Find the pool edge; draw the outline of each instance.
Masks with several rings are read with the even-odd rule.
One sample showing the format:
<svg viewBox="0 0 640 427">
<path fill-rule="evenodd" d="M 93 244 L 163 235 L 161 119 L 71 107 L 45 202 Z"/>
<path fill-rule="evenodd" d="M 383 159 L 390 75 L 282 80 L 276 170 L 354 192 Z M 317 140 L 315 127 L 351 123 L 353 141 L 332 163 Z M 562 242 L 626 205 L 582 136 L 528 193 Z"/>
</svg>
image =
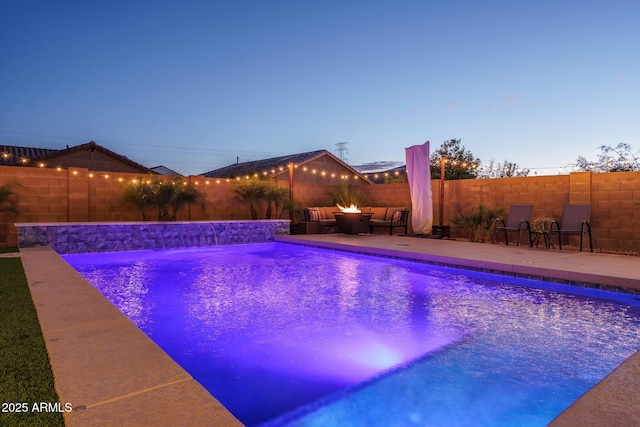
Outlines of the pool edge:
<svg viewBox="0 0 640 427">
<path fill-rule="evenodd" d="M 239 426 L 243 425 L 206 390 L 78 273 L 50 247 L 20 248 L 20 256 L 45 341 L 61 406 L 70 403 L 74 409 L 64 414 L 66 427 L 93 425 L 206 425 Z"/>
</svg>

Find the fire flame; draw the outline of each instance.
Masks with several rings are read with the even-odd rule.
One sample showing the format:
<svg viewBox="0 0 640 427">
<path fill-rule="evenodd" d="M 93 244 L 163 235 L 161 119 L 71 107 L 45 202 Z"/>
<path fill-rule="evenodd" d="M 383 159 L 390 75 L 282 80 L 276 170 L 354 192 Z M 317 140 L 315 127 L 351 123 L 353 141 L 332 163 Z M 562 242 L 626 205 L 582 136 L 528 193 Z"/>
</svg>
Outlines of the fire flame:
<svg viewBox="0 0 640 427">
<path fill-rule="evenodd" d="M 348 207 L 344 207 L 339 204 L 337 204 L 337 206 L 340 210 L 341 211 L 345 213 L 361 213 L 361 211 L 356 205 L 352 204 Z"/>
</svg>

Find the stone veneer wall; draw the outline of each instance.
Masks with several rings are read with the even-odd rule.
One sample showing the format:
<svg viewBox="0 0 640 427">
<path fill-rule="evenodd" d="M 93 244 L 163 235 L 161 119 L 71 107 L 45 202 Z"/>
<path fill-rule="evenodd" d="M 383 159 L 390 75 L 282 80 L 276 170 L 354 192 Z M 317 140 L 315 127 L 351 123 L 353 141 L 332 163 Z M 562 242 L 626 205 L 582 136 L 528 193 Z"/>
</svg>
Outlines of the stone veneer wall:
<svg viewBox="0 0 640 427">
<path fill-rule="evenodd" d="M 61 254 L 161 249 L 251 243 L 273 242 L 275 235 L 289 235 L 290 220 L 258 220 L 256 221 L 205 221 L 183 222 L 134 222 L 112 223 L 28 223 L 16 224 L 18 231 L 18 244 L 20 248 L 48 245 Z"/>
</svg>

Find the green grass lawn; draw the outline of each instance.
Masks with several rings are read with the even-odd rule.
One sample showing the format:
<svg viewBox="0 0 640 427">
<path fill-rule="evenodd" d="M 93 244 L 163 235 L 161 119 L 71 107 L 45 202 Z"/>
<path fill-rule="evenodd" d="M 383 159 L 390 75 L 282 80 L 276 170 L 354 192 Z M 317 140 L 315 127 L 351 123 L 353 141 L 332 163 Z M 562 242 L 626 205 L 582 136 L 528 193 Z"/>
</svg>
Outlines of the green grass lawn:
<svg viewBox="0 0 640 427">
<path fill-rule="evenodd" d="M 33 411 L 35 404 L 60 402 L 54 387 L 54 381 L 44 341 L 21 263 L 19 258 L 0 258 L 0 405 L 0 426 L 64 426 L 64 421 L 61 413 Z M 0 248 L 0 252 L 18 251 L 16 248 Z M 18 408 L 27 412 L 15 412 Z"/>
</svg>

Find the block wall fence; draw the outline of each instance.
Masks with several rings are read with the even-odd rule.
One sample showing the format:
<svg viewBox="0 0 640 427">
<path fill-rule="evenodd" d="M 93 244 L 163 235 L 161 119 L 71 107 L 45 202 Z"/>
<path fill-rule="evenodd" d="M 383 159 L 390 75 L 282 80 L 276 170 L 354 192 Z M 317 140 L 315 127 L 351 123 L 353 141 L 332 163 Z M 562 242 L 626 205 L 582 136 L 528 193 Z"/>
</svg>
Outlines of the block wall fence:
<svg viewBox="0 0 640 427">
<path fill-rule="evenodd" d="M 444 192 L 444 225 L 451 225 L 450 221 L 459 212 L 464 212 L 481 205 L 508 210 L 511 204 L 533 204 L 533 217 L 545 216 L 560 219 L 564 204 L 592 204 L 591 224 L 595 248 L 640 251 L 640 172 L 621 172 L 593 174 L 586 171 L 567 175 L 446 181 Z M 138 221 L 142 218 L 135 208 L 121 202 L 125 183 L 142 176 L 136 174 L 93 172 L 78 167 L 62 170 L 0 165 L 0 185 L 12 185 L 20 216 L 7 212 L 0 213 L 0 246 L 17 245 L 17 233 L 14 223 L 37 222 L 103 222 Z M 205 207 L 194 206 L 179 212 L 178 221 L 229 220 L 250 220 L 248 206 L 235 198 L 233 181 L 206 179 L 201 176 L 191 176 L 184 178 L 199 187 L 206 196 Z M 411 206 L 408 184 L 359 185 L 365 193 L 371 206 Z M 305 206 L 326 205 L 330 203 L 329 193 L 335 186 L 329 185 L 294 183 L 294 198 L 299 211 Z M 434 224 L 439 225 L 440 182 L 434 180 L 432 184 L 434 207 Z M 264 219 L 265 205 L 259 208 L 259 213 Z M 281 181 L 278 185 L 288 187 L 288 183 Z M 294 216 L 294 223 L 301 218 Z"/>
</svg>

